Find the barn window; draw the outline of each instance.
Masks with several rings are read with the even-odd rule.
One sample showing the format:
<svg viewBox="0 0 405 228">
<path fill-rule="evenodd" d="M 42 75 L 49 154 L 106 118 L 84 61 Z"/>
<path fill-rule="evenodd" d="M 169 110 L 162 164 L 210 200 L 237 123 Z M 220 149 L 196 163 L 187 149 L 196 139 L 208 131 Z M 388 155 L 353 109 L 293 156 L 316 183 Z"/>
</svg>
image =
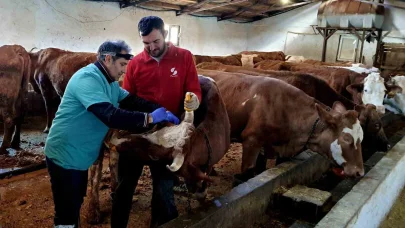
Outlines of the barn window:
<svg viewBox="0 0 405 228">
<path fill-rule="evenodd" d="M 356 37 L 349 35 L 341 35 L 340 38 L 339 42 L 339 46 L 337 56 L 337 61 L 355 61 L 356 53 L 358 44 L 358 40 Z"/>
<path fill-rule="evenodd" d="M 166 23 L 165 28 L 165 30 L 168 31 L 168 34 L 166 38 L 166 41 L 169 41 L 173 43 L 173 45 L 178 46 L 179 46 L 179 42 L 180 26 L 178 25 L 167 25 Z"/>
</svg>

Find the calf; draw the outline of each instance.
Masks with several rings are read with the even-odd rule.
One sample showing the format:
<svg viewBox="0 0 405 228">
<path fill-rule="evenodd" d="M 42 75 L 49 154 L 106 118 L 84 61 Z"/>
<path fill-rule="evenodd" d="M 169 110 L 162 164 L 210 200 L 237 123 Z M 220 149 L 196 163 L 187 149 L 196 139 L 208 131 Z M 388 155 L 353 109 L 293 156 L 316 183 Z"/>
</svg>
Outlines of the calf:
<svg viewBox="0 0 405 228">
<path fill-rule="evenodd" d="M 47 125 L 44 131 L 46 133 L 49 131 L 59 103 L 60 99 L 63 95 L 68 82 L 76 71 L 85 66 L 96 61 L 96 53 L 76 52 L 67 51 L 55 48 L 48 48 L 39 51 L 35 67 L 35 73 L 33 77 L 39 88 L 44 100 L 47 113 Z M 31 58 L 35 58 L 35 54 L 31 54 Z"/>
<path fill-rule="evenodd" d="M 374 142 L 377 150 L 386 151 L 390 148 L 389 144 L 383 129 L 381 120 L 374 105 L 370 104 L 364 105 L 359 105 L 344 97 L 334 90 L 324 81 L 311 75 L 301 73 L 277 71 L 268 71 L 242 67 L 230 66 L 214 63 L 204 63 L 197 66 L 199 73 L 209 74 L 202 69 L 217 70 L 228 72 L 241 73 L 254 76 L 260 76 L 276 78 L 284 81 L 300 89 L 310 96 L 318 100 L 322 103 L 331 107 L 335 101 L 340 101 L 346 108 L 356 110 L 359 114 L 359 119 L 365 135 L 366 142 Z"/>
<path fill-rule="evenodd" d="M 199 79 L 202 91 L 202 100 L 199 108 L 194 112 L 186 112 L 180 125 L 176 126 L 169 125 L 162 128 L 155 128 L 147 133 L 139 134 L 131 134 L 129 133 L 121 134 L 117 132 L 111 133 L 106 137 L 106 141 L 110 148 L 110 158 L 111 190 L 114 191 L 116 186 L 118 154 L 125 153 L 129 153 L 137 159 L 145 161 L 158 160 L 169 163 L 168 169 L 176 174 L 185 178 L 188 190 L 192 193 L 196 193 L 197 197 L 201 198 L 205 197 L 206 189 L 206 181 L 210 181 L 208 175 L 212 169 L 213 165 L 217 163 L 226 153 L 230 144 L 230 125 L 226 109 L 220 93 L 215 83 L 209 78 L 199 76 Z M 102 155 L 91 169 L 91 194 L 89 210 L 89 218 L 91 222 L 98 222 L 99 215 L 98 187 L 100 182 L 102 166 Z"/>
<path fill-rule="evenodd" d="M 358 114 L 356 111 L 347 111 L 340 102 L 335 102 L 332 110 L 306 94 L 302 91 L 278 79 L 233 74 L 224 72 L 212 71 L 209 76 L 215 80 L 224 100 L 231 124 L 231 135 L 240 138 L 243 144 L 242 167 L 241 179 L 246 180 L 254 175 L 254 169 L 260 148 L 264 147 L 270 158 L 276 155 L 283 157 L 293 157 L 306 148 L 310 149 L 326 157 L 335 164 L 342 166 L 346 175 L 356 177 L 364 175 L 361 145 L 363 137 L 363 131 L 357 118 Z"/>
<path fill-rule="evenodd" d="M 4 134 L 3 141 L 0 148 L 0 154 L 4 154 L 7 153 L 6 149 L 10 147 L 17 149 L 20 143 L 20 133 L 24 115 L 24 107 L 23 102 L 27 92 L 30 73 L 30 59 L 28 54 L 24 48 L 18 45 L 5 45 L 0 47 L 0 86 L 1 84 L 0 93 L 0 115 L 2 116 L 4 124 Z"/>
</svg>

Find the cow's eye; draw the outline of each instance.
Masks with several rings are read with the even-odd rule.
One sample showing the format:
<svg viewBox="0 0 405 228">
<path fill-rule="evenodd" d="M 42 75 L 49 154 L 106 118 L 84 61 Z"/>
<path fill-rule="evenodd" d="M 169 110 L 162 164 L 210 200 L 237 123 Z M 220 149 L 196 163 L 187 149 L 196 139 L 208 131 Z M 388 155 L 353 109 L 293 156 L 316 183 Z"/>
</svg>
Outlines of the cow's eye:
<svg viewBox="0 0 405 228">
<path fill-rule="evenodd" d="M 365 88 L 364 92 L 368 92 L 367 88 L 366 90 Z"/>
</svg>

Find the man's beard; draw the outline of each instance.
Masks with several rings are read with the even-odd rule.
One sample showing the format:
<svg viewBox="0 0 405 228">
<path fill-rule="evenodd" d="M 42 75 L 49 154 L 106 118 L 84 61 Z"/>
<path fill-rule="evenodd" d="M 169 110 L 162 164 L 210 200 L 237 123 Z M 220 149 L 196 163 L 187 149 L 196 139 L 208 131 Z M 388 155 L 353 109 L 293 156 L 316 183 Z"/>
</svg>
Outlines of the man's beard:
<svg viewBox="0 0 405 228">
<path fill-rule="evenodd" d="M 153 55 L 152 53 L 153 52 L 149 50 L 149 55 L 155 58 L 158 58 L 162 56 L 166 50 L 167 46 L 166 42 L 165 44 L 164 42 L 164 46 L 162 50 L 160 50 L 160 51 L 157 55 Z"/>
</svg>

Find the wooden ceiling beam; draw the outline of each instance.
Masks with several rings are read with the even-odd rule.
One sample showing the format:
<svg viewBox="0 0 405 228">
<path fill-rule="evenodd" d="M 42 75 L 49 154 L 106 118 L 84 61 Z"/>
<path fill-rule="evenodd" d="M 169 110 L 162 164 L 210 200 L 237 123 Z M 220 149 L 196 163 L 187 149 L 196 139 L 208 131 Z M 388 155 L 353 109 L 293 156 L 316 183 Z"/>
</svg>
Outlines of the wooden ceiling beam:
<svg viewBox="0 0 405 228">
<path fill-rule="evenodd" d="M 311 3 L 313 3 L 308 1 L 306 2 L 302 2 L 288 5 L 280 7 L 276 7 L 265 10 L 260 11 L 256 11 L 257 15 L 266 16 L 264 17 L 269 17 L 269 13 L 282 10 L 286 10 L 290 8 L 306 5 Z"/>
<path fill-rule="evenodd" d="M 252 9 L 252 7 L 256 5 L 261 3 L 262 1 L 263 0 L 258 0 L 254 2 L 253 2 L 251 6 L 247 7 L 242 7 L 240 8 L 236 11 L 232 13 L 223 15 L 217 18 L 218 21 L 227 20 L 234 18 L 245 12 L 255 13 L 255 15 L 257 11 Z M 266 6 L 271 7 L 271 6 L 266 5 Z M 273 5 L 275 5 L 274 3 Z M 263 16 L 265 16 L 264 14 Z"/>
<path fill-rule="evenodd" d="M 128 0 L 124 0 L 124 1 L 119 2 L 120 6 L 120 8 L 124 8 L 132 6 L 136 6 L 150 1 L 152 0 L 139 0 L 135 2 L 132 2 Z"/>
<path fill-rule="evenodd" d="M 181 6 L 164 2 L 154 1 L 150 1 L 152 2 L 147 2 L 142 4 L 142 6 L 150 7 L 165 8 L 163 9 L 173 10 L 177 10 L 175 11 L 181 10 Z"/>
<path fill-rule="evenodd" d="M 225 3 L 213 5 L 208 7 L 203 7 L 197 8 L 194 6 L 185 7 L 185 8 L 177 12 L 176 13 L 177 16 L 184 14 L 188 14 L 195 13 L 203 11 L 211 10 L 217 8 L 231 5 L 245 2 L 249 2 L 251 0 L 230 0 L 230 1 Z M 211 0 L 204 0 L 201 2 L 195 5 L 204 3 L 204 5 L 210 1 Z"/>
<path fill-rule="evenodd" d="M 176 15 L 180 15 L 184 13 L 186 13 L 194 9 L 200 8 L 207 4 L 208 3 L 212 1 L 213 0 L 202 0 L 198 2 L 198 3 L 190 5 L 191 6 L 188 6 L 177 12 L 176 11 Z"/>
</svg>

